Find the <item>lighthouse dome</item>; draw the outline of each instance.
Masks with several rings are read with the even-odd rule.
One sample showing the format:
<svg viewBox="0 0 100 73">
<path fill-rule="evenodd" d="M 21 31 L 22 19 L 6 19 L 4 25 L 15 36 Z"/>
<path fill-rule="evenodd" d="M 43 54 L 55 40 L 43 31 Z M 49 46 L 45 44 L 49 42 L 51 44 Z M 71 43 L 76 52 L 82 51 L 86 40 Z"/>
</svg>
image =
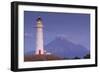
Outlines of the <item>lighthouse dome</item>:
<svg viewBox="0 0 100 73">
<path fill-rule="evenodd" d="M 37 21 L 42 21 L 42 18 L 39 16 L 37 19 Z"/>
</svg>

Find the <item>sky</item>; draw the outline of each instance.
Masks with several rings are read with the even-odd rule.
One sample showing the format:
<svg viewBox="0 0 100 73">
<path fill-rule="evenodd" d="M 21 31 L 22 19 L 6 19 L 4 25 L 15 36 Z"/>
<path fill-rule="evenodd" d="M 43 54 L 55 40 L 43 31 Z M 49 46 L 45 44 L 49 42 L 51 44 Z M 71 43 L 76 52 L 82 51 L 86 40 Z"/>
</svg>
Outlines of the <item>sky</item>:
<svg viewBox="0 0 100 73">
<path fill-rule="evenodd" d="M 35 29 L 36 23 L 36 19 L 40 16 L 42 18 L 43 22 L 43 26 L 44 26 L 43 31 L 44 35 L 43 33 L 44 37 L 44 45 L 48 44 L 50 42 L 55 39 L 55 38 L 59 36 L 62 37 L 66 38 L 67 39 L 76 44 L 79 44 L 87 48 L 88 49 L 90 49 L 90 14 L 74 13 L 65 13 L 45 12 L 28 11 L 24 11 L 24 48 L 25 52 L 24 50 L 25 54 L 27 52 L 34 51 L 36 48 L 35 44 L 36 38 L 36 27 Z"/>
</svg>

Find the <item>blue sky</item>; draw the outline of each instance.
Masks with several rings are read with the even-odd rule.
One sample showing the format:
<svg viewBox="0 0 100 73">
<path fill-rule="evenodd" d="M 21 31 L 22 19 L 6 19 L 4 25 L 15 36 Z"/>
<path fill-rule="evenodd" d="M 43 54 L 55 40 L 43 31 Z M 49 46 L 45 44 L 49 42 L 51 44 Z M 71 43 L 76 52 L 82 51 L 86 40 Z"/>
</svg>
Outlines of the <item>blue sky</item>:
<svg viewBox="0 0 100 73">
<path fill-rule="evenodd" d="M 40 12 L 28 11 L 24 11 L 24 41 L 25 39 L 24 46 L 25 52 L 34 51 L 35 49 L 35 44 L 36 32 L 36 28 L 34 28 L 36 25 L 36 19 L 40 16 L 42 18 L 43 22 L 43 26 L 44 26 L 43 30 L 44 34 L 44 45 L 46 45 L 47 44 L 58 36 L 61 36 L 73 42 L 74 43 L 82 45 L 88 49 L 90 49 L 90 15 L 88 14 L 71 13 L 62 13 L 46 12 Z"/>
</svg>

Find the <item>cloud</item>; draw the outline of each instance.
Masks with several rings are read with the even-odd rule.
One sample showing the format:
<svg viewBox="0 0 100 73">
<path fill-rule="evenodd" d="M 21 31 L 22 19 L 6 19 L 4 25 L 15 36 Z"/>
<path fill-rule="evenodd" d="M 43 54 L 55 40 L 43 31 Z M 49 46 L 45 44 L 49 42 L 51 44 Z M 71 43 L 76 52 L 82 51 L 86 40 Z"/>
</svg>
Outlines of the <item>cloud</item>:
<svg viewBox="0 0 100 73">
<path fill-rule="evenodd" d="M 32 33 L 24 33 L 24 36 L 27 37 L 33 37 Z"/>
</svg>

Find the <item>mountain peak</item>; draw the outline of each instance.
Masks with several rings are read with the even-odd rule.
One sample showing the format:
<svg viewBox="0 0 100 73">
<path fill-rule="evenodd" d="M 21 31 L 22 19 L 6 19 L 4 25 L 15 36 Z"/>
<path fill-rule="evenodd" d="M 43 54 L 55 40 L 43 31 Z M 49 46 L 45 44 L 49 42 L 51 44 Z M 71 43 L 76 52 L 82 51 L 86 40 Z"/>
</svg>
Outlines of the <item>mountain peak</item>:
<svg viewBox="0 0 100 73">
<path fill-rule="evenodd" d="M 64 36 L 57 36 L 56 39 L 61 40 L 66 40 L 68 39 Z"/>
</svg>

